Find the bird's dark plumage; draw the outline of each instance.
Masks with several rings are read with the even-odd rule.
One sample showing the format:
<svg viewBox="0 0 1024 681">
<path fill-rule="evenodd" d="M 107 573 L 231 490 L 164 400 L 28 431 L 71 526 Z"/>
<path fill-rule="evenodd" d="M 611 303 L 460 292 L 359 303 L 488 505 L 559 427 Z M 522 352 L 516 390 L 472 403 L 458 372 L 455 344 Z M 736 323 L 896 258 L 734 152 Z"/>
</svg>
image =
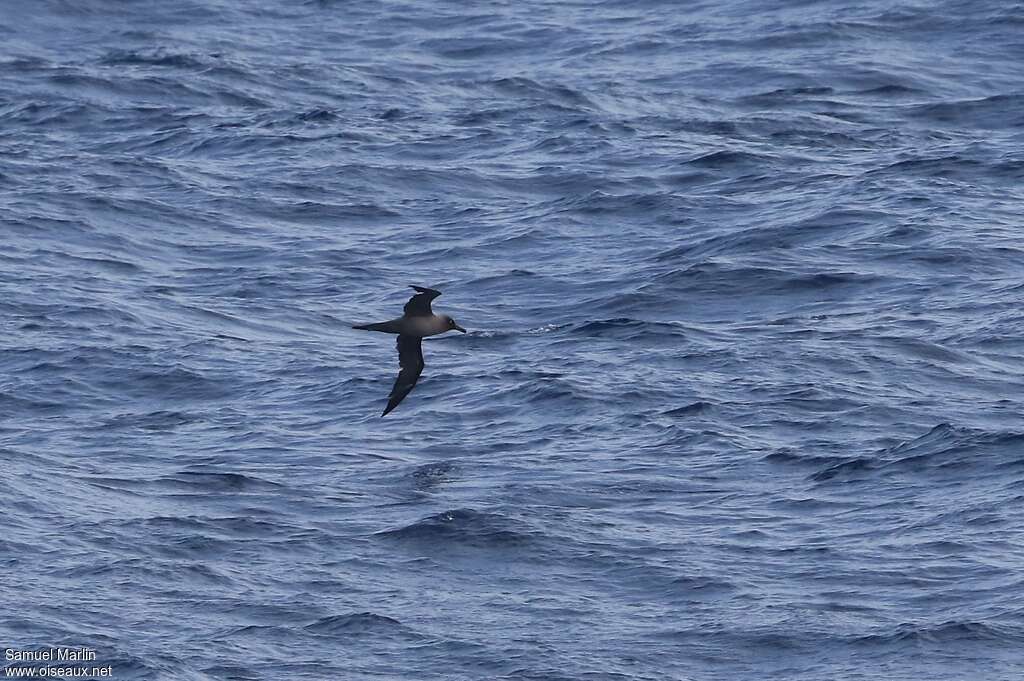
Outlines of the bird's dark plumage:
<svg viewBox="0 0 1024 681">
<path fill-rule="evenodd" d="M 410 287 L 418 292 L 404 305 L 404 314 L 407 316 L 432 316 L 431 301 L 442 294 L 441 292 L 433 289 L 413 285 Z"/>
<path fill-rule="evenodd" d="M 400 371 L 390 394 L 388 403 L 381 417 L 385 416 L 397 406 L 414 387 L 424 367 L 421 344 L 421 338 L 407 335 L 397 335 L 397 347 L 399 354 Z"/>
<path fill-rule="evenodd" d="M 416 292 L 404 306 L 404 313 L 402 317 L 383 322 L 353 325 L 354 329 L 366 330 L 398 334 L 397 345 L 399 355 L 400 371 L 390 394 L 388 403 L 382 415 L 386 415 L 396 407 L 414 387 L 424 367 L 424 363 L 421 348 L 422 337 L 437 335 L 453 330 L 466 333 L 466 329 L 462 328 L 449 315 L 435 315 L 431 308 L 431 301 L 442 294 L 438 290 L 412 285 Z"/>
</svg>

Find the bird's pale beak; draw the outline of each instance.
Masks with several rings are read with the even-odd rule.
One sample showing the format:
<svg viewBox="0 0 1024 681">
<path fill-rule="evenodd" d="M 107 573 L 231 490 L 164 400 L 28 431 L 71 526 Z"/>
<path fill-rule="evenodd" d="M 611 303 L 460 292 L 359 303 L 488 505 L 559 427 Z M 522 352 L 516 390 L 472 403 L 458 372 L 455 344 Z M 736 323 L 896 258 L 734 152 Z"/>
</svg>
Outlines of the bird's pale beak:
<svg viewBox="0 0 1024 681">
<path fill-rule="evenodd" d="M 460 326 L 456 324 L 453 327 L 454 329 L 463 333 L 467 333 L 466 329 L 465 329 Z"/>
</svg>

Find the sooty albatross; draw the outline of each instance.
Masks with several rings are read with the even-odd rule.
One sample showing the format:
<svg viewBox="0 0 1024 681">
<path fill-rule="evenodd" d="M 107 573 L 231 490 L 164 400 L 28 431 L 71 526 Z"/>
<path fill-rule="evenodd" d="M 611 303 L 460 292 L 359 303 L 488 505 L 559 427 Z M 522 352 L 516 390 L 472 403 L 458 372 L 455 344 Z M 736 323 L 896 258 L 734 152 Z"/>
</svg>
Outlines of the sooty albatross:
<svg viewBox="0 0 1024 681">
<path fill-rule="evenodd" d="M 381 416 L 385 416 L 395 408 L 414 387 L 424 367 L 421 344 L 422 338 L 443 333 L 450 330 L 456 330 L 466 334 L 466 329 L 460 327 L 450 316 L 434 314 L 431 308 L 431 301 L 442 294 L 438 290 L 411 285 L 417 291 L 405 305 L 403 316 L 389 321 L 353 326 L 354 329 L 377 331 L 398 334 L 397 347 L 399 355 L 400 371 L 390 394 L 388 403 Z"/>
</svg>

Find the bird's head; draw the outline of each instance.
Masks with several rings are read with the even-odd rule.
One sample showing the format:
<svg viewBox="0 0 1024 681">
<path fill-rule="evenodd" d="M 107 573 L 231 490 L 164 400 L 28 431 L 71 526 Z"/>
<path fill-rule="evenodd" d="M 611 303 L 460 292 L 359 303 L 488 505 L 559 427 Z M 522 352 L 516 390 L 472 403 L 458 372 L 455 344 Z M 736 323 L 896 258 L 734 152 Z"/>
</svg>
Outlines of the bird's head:
<svg viewBox="0 0 1024 681">
<path fill-rule="evenodd" d="M 466 334 L 466 329 L 463 328 L 456 323 L 450 316 L 444 315 L 443 319 L 447 327 L 447 330 L 456 330 Z"/>
</svg>

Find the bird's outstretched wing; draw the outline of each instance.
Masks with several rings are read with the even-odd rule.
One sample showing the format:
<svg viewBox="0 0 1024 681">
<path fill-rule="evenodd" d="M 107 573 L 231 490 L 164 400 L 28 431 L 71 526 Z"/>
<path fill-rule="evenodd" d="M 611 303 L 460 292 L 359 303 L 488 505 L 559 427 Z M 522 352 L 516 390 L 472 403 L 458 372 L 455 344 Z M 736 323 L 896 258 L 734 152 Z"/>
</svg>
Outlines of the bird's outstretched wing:
<svg viewBox="0 0 1024 681">
<path fill-rule="evenodd" d="M 381 417 L 386 415 L 396 407 L 414 387 L 424 367 L 421 345 L 421 338 L 407 335 L 398 335 L 397 340 L 397 347 L 399 355 L 400 371 L 389 397 L 388 403 Z"/>
<path fill-rule="evenodd" d="M 404 306 L 404 314 L 407 316 L 432 316 L 431 301 L 442 294 L 441 292 L 433 289 L 412 285 L 411 287 L 417 291 Z"/>
</svg>

